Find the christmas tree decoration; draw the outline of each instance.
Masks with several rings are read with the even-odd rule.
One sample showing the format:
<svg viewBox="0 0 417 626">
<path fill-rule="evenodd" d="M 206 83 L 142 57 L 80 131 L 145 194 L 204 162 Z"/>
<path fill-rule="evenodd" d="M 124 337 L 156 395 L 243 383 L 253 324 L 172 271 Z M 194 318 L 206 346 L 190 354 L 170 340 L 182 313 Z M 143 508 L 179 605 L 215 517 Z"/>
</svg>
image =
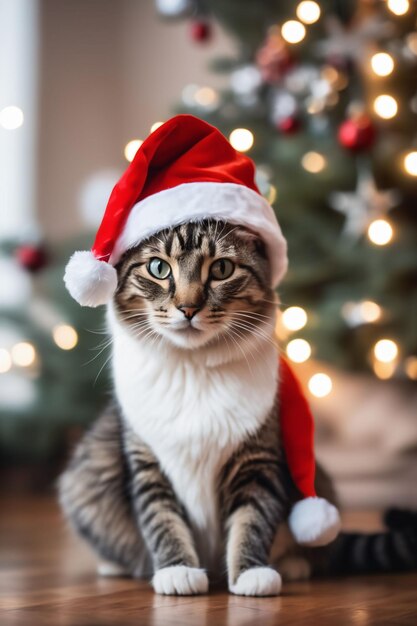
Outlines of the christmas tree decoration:
<svg viewBox="0 0 417 626">
<path fill-rule="evenodd" d="M 344 235 L 351 238 L 356 239 L 363 235 L 372 224 L 387 213 L 399 203 L 400 199 L 400 195 L 397 190 L 391 189 L 382 191 L 377 188 L 373 177 L 368 171 L 364 170 L 359 175 L 357 185 L 355 191 L 351 192 L 335 192 L 330 195 L 330 204 L 337 211 L 343 214 L 346 218 L 343 230 Z"/>
<path fill-rule="evenodd" d="M 309 0 L 304 0 L 296 7 L 296 14 L 299 20 L 308 25 L 316 23 L 319 19 L 321 14 L 321 10 L 319 5 L 317 2 Z"/>
<path fill-rule="evenodd" d="M 338 132 L 338 139 L 341 146 L 348 150 L 355 152 L 367 151 L 372 147 L 376 139 L 376 130 L 374 125 L 369 116 L 363 113 L 346 120 L 340 125 Z"/>
<path fill-rule="evenodd" d="M 391 55 L 385 52 L 380 52 L 373 55 L 371 59 L 371 66 L 374 73 L 378 76 L 384 77 L 388 76 L 393 72 L 394 68 L 394 61 Z"/>
<path fill-rule="evenodd" d="M 278 120 L 277 125 L 277 129 L 282 133 L 286 135 L 291 135 L 297 133 L 301 127 L 301 123 L 300 119 L 296 116 L 291 116 Z"/>
<path fill-rule="evenodd" d="M 289 20 L 282 25 L 281 30 L 281 34 L 283 39 L 288 43 L 293 44 L 297 44 L 301 42 L 304 38 L 306 34 L 306 30 L 304 25 L 300 22 L 296 20 Z"/>
<path fill-rule="evenodd" d="M 320 173 L 326 167 L 327 163 L 326 159 L 323 155 L 319 153 L 314 151 L 310 151 L 303 155 L 301 160 L 301 164 L 304 169 L 310 173 L 315 174 Z"/>
<path fill-rule="evenodd" d="M 195 19 L 191 21 L 190 28 L 190 35 L 193 41 L 200 43 L 206 43 L 211 39 L 212 35 L 212 29 L 211 25 L 207 20 L 199 19 Z"/>
<path fill-rule="evenodd" d="M 34 244 L 23 244 L 18 246 L 15 252 L 16 258 L 21 266 L 30 272 L 36 272 L 42 269 L 47 265 L 49 260 L 47 251 L 43 246 Z"/>
<path fill-rule="evenodd" d="M 295 60 L 292 52 L 282 37 L 277 27 L 271 27 L 268 32 L 265 41 L 256 53 L 256 63 L 261 75 L 262 80 L 269 84 L 273 84 L 278 83 L 283 76 L 293 67 Z"/>
</svg>

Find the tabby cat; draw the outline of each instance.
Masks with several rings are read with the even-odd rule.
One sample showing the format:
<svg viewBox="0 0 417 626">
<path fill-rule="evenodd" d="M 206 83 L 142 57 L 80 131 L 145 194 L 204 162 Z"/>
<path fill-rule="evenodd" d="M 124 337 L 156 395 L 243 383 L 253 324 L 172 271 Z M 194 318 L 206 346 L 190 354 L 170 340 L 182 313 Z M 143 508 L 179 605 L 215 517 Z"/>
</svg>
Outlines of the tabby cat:
<svg viewBox="0 0 417 626">
<path fill-rule="evenodd" d="M 289 510 L 298 496 L 286 465 L 281 442 L 277 405 L 278 351 L 273 337 L 277 301 L 271 288 L 270 269 L 263 242 L 246 228 L 211 220 L 165 229 L 124 254 L 117 267 L 118 289 L 108 311 L 108 326 L 113 342 L 112 368 L 116 398 L 83 438 L 59 484 L 61 505 L 69 521 L 101 558 L 99 569 L 103 574 L 125 573 L 136 577 L 151 576 L 155 591 L 164 594 L 196 594 L 208 591 L 208 575 L 221 576 L 226 570 L 230 592 L 243 595 L 278 595 L 283 578 L 306 578 L 313 572 L 346 571 L 415 567 L 417 553 L 415 527 L 367 537 L 341 535 L 331 546 L 310 550 L 300 548 L 291 538 L 286 525 Z M 317 494 L 334 501 L 331 484 L 321 469 L 317 468 Z"/>
</svg>

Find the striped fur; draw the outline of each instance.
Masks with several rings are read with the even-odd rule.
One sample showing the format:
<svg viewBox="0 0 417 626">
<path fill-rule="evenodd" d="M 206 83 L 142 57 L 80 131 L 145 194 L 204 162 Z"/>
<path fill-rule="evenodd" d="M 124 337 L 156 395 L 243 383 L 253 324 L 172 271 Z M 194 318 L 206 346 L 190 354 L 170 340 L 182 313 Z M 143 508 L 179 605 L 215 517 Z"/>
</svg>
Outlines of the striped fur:
<svg viewBox="0 0 417 626">
<path fill-rule="evenodd" d="M 415 531 L 400 529 L 379 537 L 342 536 L 330 547 L 309 551 L 296 546 L 288 531 L 285 518 L 298 495 L 289 475 L 281 445 L 277 404 L 277 348 L 273 339 L 276 302 L 270 287 L 270 270 L 263 245 L 249 230 L 220 222 L 206 221 L 162 231 L 125 255 L 118 265 L 118 290 L 107 316 L 113 343 L 112 364 L 116 401 L 96 422 L 81 441 L 59 483 L 61 505 L 67 518 L 100 557 L 133 576 L 152 576 L 156 592 L 172 594 L 204 593 L 209 585 L 203 566 L 216 575 L 226 569 L 230 591 L 244 595 L 276 595 L 282 583 L 277 570 L 286 578 L 293 579 L 330 571 L 363 571 L 363 555 L 368 555 L 373 568 L 410 567 L 415 560 Z M 334 501 L 331 483 L 318 467 L 317 494 Z M 214 275 L 213 264 L 221 258 L 232 262 L 234 270 L 221 281 Z M 150 271 L 150 260 L 156 258 L 169 264 L 170 274 L 158 279 Z"/>
</svg>

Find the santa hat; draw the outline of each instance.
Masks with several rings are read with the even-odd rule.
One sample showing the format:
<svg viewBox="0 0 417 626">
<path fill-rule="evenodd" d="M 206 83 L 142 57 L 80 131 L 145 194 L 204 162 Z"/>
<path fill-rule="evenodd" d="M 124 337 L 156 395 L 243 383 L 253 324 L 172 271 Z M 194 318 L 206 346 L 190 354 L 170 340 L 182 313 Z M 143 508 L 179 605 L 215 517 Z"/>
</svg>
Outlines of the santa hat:
<svg viewBox="0 0 417 626">
<path fill-rule="evenodd" d="M 201 120 L 189 115 L 179 115 L 168 121 L 151 134 L 142 144 L 131 163 L 112 191 L 91 251 L 75 252 L 67 266 L 64 279 L 69 292 L 81 305 L 94 307 L 109 302 L 117 288 L 117 274 L 115 266 L 125 252 L 160 230 L 192 221 L 196 222 L 209 218 L 246 226 L 264 241 L 271 265 L 272 286 L 278 285 L 287 268 L 286 243 L 272 208 L 259 192 L 254 180 L 254 165 L 251 159 L 237 152 L 217 129 Z M 289 519 L 290 528 L 298 542 L 310 545 L 323 545 L 336 537 L 340 524 L 338 513 L 334 506 L 316 495 L 314 484 L 314 472 L 313 419 L 306 400 L 296 378 L 286 362 L 280 359 L 280 419 L 284 448 L 292 479 L 303 498 L 294 506 Z"/>
<path fill-rule="evenodd" d="M 279 388 L 278 399 L 279 413 L 282 441 L 288 467 L 295 486 L 303 497 L 293 507 L 288 520 L 291 532 L 298 543 L 314 547 L 326 545 L 335 539 L 339 532 L 341 525 L 340 518 L 337 508 L 325 499 L 317 496 L 315 486 L 314 424 L 314 420 L 309 405 L 298 380 L 287 361 L 281 355 L 279 363 Z"/>
<path fill-rule="evenodd" d="M 131 163 L 112 191 L 91 251 L 75 252 L 67 266 L 64 280 L 70 293 L 81 305 L 94 307 L 110 301 L 117 287 L 117 274 L 114 267 L 125 252 L 162 229 L 193 221 L 197 222 L 209 218 L 246 226 L 264 241 L 271 263 L 273 287 L 277 285 L 285 273 L 287 266 L 286 243 L 272 208 L 259 192 L 254 180 L 255 164 L 247 157 L 237 152 L 217 129 L 203 121 L 190 115 L 178 115 L 168 121 L 148 136 L 140 147 Z"/>
</svg>

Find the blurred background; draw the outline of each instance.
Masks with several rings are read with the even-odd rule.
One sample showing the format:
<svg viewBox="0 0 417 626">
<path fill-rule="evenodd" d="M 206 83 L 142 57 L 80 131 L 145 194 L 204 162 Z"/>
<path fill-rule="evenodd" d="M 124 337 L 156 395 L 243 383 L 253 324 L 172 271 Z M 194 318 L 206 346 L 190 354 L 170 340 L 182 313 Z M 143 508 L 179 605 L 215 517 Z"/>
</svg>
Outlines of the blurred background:
<svg viewBox="0 0 417 626">
<path fill-rule="evenodd" d="M 218 126 L 236 149 L 256 160 L 258 186 L 273 206 L 289 243 L 290 271 L 279 292 L 283 308 L 277 323 L 277 338 L 300 375 L 313 406 L 317 423 L 317 454 L 335 480 L 343 504 L 350 508 L 417 504 L 417 108 L 417 7 L 411 0 L 311 0 L 0 0 L 0 485 L 9 492 L 49 489 L 73 445 L 112 393 L 108 370 L 110 351 L 102 310 L 82 309 L 72 301 L 62 284 L 63 269 L 70 252 L 90 245 L 110 191 L 142 141 L 155 126 L 177 112 L 190 112 Z"/>
</svg>

